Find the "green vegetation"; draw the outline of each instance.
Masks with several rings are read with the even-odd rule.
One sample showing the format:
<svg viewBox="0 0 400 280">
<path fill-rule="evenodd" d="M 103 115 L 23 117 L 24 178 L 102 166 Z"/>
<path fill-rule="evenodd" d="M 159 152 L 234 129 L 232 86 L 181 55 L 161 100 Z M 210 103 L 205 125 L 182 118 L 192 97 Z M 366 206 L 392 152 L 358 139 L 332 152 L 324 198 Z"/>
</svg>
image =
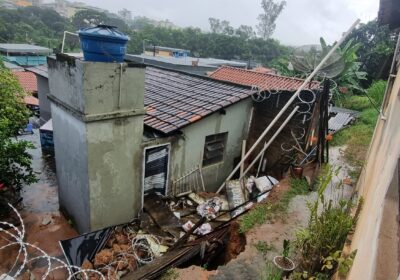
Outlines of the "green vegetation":
<svg viewBox="0 0 400 280">
<path fill-rule="evenodd" d="M 146 45 L 158 45 L 181 48 L 190 50 L 193 57 L 212 57 L 224 59 L 231 59 L 252 60 L 267 64 L 275 58 L 288 54 L 291 49 L 280 44 L 277 40 L 269 39 L 255 38 L 252 30 L 246 26 L 242 26 L 232 32 L 218 33 L 207 33 L 198 28 L 178 28 L 170 24 L 164 26 L 144 17 L 135 18 L 132 23 L 125 23 L 114 15 L 91 10 L 84 10 L 77 12 L 71 20 L 62 17 L 52 10 L 35 7 L 27 7 L 14 10 L 4 9 L 0 11 L 0 42 L 31 43 L 48 47 L 59 51 L 64 30 L 75 32 L 79 29 L 95 24 L 103 23 L 116 26 L 122 31 L 129 35 L 131 39 L 128 44 L 128 53 L 142 53 L 144 41 Z M 77 38 L 68 36 L 66 43 L 66 50 L 74 50 L 78 45 Z"/>
<path fill-rule="evenodd" d="M 179 275 L 179 274 L 175 268 L 169 268 L 160 278 L 160 280 L 171 280 L 178 279 Z"/>
<path fill-rule="evenodd" d="M 276 248 L 272 245 L 274 244 L 268 244 L 267 242 L 258 240 L 258 242 L 254 244 L 255 248 L 261 253 L 265 254 L 266 253 L 269 251 L 276 250 Z"/>
<path fill-rule="evenodd" d="M 308 279 L 313 276 L 324 274 L 329 278 L 335 271 L 339 264 L 348 268 L 352 264 L 344 259 L 340 259 L 341 255 L 336 252 L 341 250 L 345 242 L 350 231 L 353 227 L 357 218 L 350 215 L 350 210 L 353 206 L 351 200 L 342 200 L 336 201 L 328 200 L 324 197 L 324 193 L 327 187 L 331 182 L 333 176 L 337 171 L 333 170 L 331 166 L 325 165 L 317 181 L 318 189 L 318 199 L 313 203 L 309 203 L 310 216 L 307 228 L 299 230 L 296 234 L 296 239 L 295 243 L 297 251 L 301 258 L 299 266 L 298 279 Z M 336 256 L 335 260 L 332 256 Z"/>
<path fill-rule="evenodd" d="M 379 114 L 376 108 L 380 108 L 383 98 L 386 85 L 386 81 L 376 81 L 367 89 L 366 94 L 369 96 L 351 95 L 343 99 L 343 107 L 350 109 L 356 110 L 361 112 L 359 118 L 356 123 L 346 128 L 334 135 L 332 143 L 333 146 L 347 145 L 345 153 L 346 160 L 354 167 L 354 177 L 358 177 L 360 171 L 364 161 L 375 127 L 377 118 Z"/>
<path fill-rule="evenodd" d="M 263 280 L 281 280 L 282 278 L 282 271 L 272 263 L 270 262 L 268 262 L 262 270 L 261 272 L 260 279 Z"/>
<path fill-rule="evenodd" d="M 29 184 L 36 181 L 31 165 L 31 157 L 27 151 L 28 148 L 34 148 L 30 142 L 15 139 L 19 129 L 27 122 L 28 115 L 28 111 L 23 102 L 23 91 L 14 75 L 9 70 L 4 68 L 1 63 L 0 68 L 0 80 L 2 84 L 0 88 L 0 216 L 7 214 L 9 210 L 7 203 L 15 203 L 19 197 L 19 192 L 23 184 Z"/>
<path fill-rule="evenodd" d="M 0 11 L 0 42 L 25 43 L 31 43 L 51 48 L 55 48 L 61 46 L 62 35 L 64 30 L 72 30 L 69 20 L 62 17 L 56 12 L 54 10 L 35 7 L 26 7 L 24 8 L 19 8 L 14 10 L 2 9 Z"/>
<path fill-rule="evenodd" d="M 240 227 L 240 232 L 244 233 L 248 231 L 257 225 L 261 225 L 267 221 L 272 219 L 278 214 L 286 213 L 291 199 L 298 195 L 306 195 L 309 191 L 309 185 L 305 179 L 299 179 L 291 178 L 289 182 L 290 186 L 288 190 L 278 202 L 272 203 L 268 202 L 264 203 L 260 203 L 239 219 Z"/>
</svg>

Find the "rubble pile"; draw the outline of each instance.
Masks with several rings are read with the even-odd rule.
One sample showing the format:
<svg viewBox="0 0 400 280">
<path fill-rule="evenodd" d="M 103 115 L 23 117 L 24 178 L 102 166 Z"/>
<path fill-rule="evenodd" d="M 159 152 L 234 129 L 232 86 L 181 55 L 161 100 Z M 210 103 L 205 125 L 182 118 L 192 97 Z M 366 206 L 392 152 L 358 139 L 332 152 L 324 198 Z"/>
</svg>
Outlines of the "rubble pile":
<svg viewBox="0 0 400 280">
<path fill-rule="evenodd" d="M 153 273 L 157 275 L 167 268 L 172 261 L 177 265 L 190 255 L 195 256 L 203 239 L 208 245 L 207 250 L 203 249 L 202 263 L 207 263 L 222 253 L 225 260 L 230 260 L 244 248 L 245 240 L 243 236 L 232 235 L 229 229 L 235 223 L 231 220 L 240 215 L 254 205 L 253 201 L 259 202 L 267 197 L 268 193 L 277 182 L 275 178 L 265 176 L 257 178 L 251 177 L 243 181 L 235 180 L 227 181 L 226 194 L 220 194 L 207 192 L 187 193 L 179 197 L 165 197 L 155 193 L 147 196 L 144 202 L 143 211 L 135 221 L 127 224 L 104 229 L 102 241 L 98 241 L 99 246 L 92 249 L 92 253 L 87 252 L 85 261 L 80 265 L 82 269 L 99 271 L 108 279 L 119 279 L 126 275 L 142 275 L 146 280 Z M 101 280 L 101 275 L 93 272 L 88 274 L 90 280 Z M 84 275 L 81 279 L 88 279 Z"/>
<path fill-rule="evenodd" d="M 144 234 L 140 229 L 139 231 L 134 223 L 129 225 L 121 226 L 117 226 L 109 236 L 104 246 L 100 251 L 96 253 L 92 261 L 85 259 L 81 267 L 83 270 L 96 270 L 100 272 L 108 279 L 118 279 L 131 272 L 136 270 L 139 266 L 153 261 L 155 257 L 159 256 L 167 251 L 168 247 L 161 244 L 158 238 L 150 234 Z M 89 273 L 89 280 L 100 280 L 101 276 L 96 273 Z M 84 275 L 81 279 L 85 279 Z"/>
</svg>

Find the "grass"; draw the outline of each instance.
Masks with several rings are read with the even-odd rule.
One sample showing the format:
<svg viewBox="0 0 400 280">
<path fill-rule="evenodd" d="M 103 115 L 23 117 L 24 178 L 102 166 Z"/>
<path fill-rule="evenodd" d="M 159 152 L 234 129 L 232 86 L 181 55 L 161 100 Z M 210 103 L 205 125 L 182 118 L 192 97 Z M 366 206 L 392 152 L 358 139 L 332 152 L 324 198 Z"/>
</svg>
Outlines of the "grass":
<svg viewBox="0 0 400 280">
<path fill-rule="evenodd" d="M 268 244 L 267 242 L 259 240 L 258 242 L 254 244 L 255 248 L 261 253 L 267 253 L 269 251 L 276 250 L 276 248 L 272 245 L 274 244 Z"/>
<path fill-rule="evenodd" d="M 261 280 L 281 280 L 282 278 L 282 271 L 272 263 L 270 262 L 268 262 L 262 269 L 260 277 Z"/>
<path fill-rule="evenodd" d="M 239 231 L 242 233 L 246 233 L 255 226 L 263 224 L 267 221 L 272 219 L 279 213 L 286 213 L 290 200 L 294 197 L 298 195 L 303 195 L 309 193 L 309 185 L 305 179 L 297 179 L 291 178 L 289 182 L 290 186 L 288 190 L 278 202 L 272 203 L 262 203 L 258 204 L 252 209 L 247 213 L 240 218 L 239 221 L 240 226 Z"/>
<path fill-rule="evenodd" d="M 379 114 L 373 105 L 372 105 L 367 96 L 352 95 L 346 98 L 343 102 L 343 107 L 354 110 L 360 111 L 359 119 L 352 125 L 335 134 L 331 143 L 334 146 L 348 145 L 345 152 L 345 158 L 354 168 L 353 176 L 357 178 L 363 164 L 375 127 L 377 119 Z M 377 81 L 371 85 L 371 87 L 367 90 L 367 94 L 378 109 L 382 101 L 386 85 L 386 82 L 382 81 Z"/>
<path fill-rule="evenodd" d="M 163 280 L 171 280 L 178 279 L 179 275 L 179 274 L 175 268 L 171 268 L 169 269 L 158 279 Z"/>
</svg>

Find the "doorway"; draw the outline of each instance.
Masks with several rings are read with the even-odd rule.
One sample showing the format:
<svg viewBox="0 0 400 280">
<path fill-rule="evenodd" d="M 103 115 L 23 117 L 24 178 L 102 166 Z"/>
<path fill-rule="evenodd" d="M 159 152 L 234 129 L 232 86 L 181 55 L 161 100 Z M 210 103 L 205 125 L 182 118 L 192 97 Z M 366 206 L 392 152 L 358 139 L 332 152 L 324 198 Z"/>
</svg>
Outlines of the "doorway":
<svg viewBox="0 0 400 280">
<path fill-rule="evenodd" d="M 143 182 L 143 196 L 154 193 L 158 193 L 162 195 L 166 195 L 168 191 L 167 189 L 168 185 L 169 168 L 170 144 L 165 144 L 163 145 L 149 147 L 144 149 L 144 159 Z"/>
</svg>

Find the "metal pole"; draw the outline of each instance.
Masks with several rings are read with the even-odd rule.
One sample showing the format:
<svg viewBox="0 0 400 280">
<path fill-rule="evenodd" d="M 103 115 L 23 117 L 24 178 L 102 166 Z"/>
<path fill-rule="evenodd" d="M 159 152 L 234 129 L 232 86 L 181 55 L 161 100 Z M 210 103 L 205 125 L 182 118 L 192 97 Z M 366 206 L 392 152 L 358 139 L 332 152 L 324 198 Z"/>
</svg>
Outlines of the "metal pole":
<svg viewBox="0 0 400 280">
<path fill-rule="evenodd" d="M 291 119 L 298 110 L 300 106 L 296 106 L 290 114 L 281 125 L 277 131 L 275 133 L 270 139 L 264 146 L 263 148 L 257 156 L 247 168 L 244 172 L 239 179 L 239 180 L 243 178 L 246 174 L 257 161 L 265 152 L 266 150 L 271 144 L 283 129 Z"/>
<path fill-rule="evenodd" d="M 241 157 L 242 159 L 245 155 L 246 144 L 246 140 L 243 140 L 242 143 L 242 152 Z M 240 169 L 240 176 L 244 175 L 243 174 L 244 168 L 244 163 L 242 163 Z"/>
<path fill-rule="evenodd" d="M 219 193 L 225 185 L 226 181 L 230 180 L 234 175 L 240 167 L 243 162 L 244 162 L 266 135 L 277 121 L 287 109 L 293 102 L 304 88 L 312 79 L 316 74 L 324 65 L 330 57 L 347 37 L 358 24 L 360 21 L 358 18 L 352 25 L 349 29 L 341 38 L 332 48 L 324 58 L 314 70 L 304 81 L 300 87 L 299 87 L 295 93 L 289 100 L 264 131 L 253 145 L 247 152 L 245 156 L 238 164 L 228 176 L 222 184 L 216 193 Z"/>
<path fill-rule="evenodd" d="M 78 34 L 67 31 L 64 31 L 63 38 L 62 42 L 61 53 L 64 53 L 64 47 L 65 43 L 66 35 L 67 34 L 73 35 L 78 37 L 79 36 Z"/>
</svg>

